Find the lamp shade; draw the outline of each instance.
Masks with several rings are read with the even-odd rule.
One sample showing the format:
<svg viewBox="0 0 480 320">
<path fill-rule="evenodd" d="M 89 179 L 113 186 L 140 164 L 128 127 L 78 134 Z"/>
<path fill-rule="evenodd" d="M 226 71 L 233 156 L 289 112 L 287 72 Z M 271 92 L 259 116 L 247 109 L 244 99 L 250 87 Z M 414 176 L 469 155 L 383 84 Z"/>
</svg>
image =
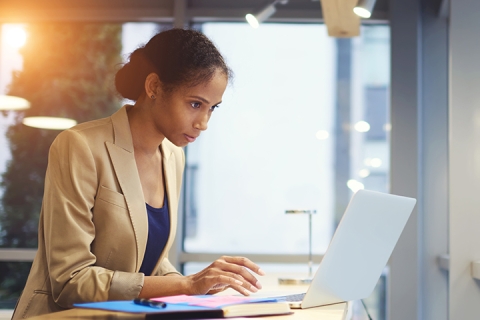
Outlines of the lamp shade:
<svg viewBox="0 0 480 320">
<path fill-rule="evenodd" d="M 374 6 L 376 2 L 376 0 L 359 0 L 357 6 L 355 6 L 353 10 L 355 14 L 363 18 L 370 18 L 373 11 Z"/>
<path fill-rule="evenodd" d="M 249 13 L 245 17 L 250 26 L 256 29 L 257 28 L 259 27 L 259 23 L 257 19 L 254 15 Z"/>
<path fill-rule="evenodd" d="M 24 110 L 30 108 L 30 103 L 26 99 L 14 96 L 6 95 L 0 95 L 0 110 Z"/>
<path fill-rule="evenodd" d="M 272 3 L 256 14 L 255 16 L 258 22 L 261 23 L 265 21 L 273 15 L 276 11 L 275 3 Z"/>
<path fill-rule="evenodd" d="M 247 14 L 245 18 L 246 18 L 247 22 L 254 28 L 258 28 L 259 24 L 265 21 L 270 17 L 276 12 L 275 3 L 272 3 L 267 6 L 254 15 L 252 14 Z"/>
<path fill-rule="evenodd" d="M 64 130 L 72 127 L 78 123 L 74 119 L 55 117 L 49 117 L 37 116 L 35 117 L 25 117 L 23 120 L 23 124 L 31 127 L 43 129 L 58 130 Z"/>
</svg>

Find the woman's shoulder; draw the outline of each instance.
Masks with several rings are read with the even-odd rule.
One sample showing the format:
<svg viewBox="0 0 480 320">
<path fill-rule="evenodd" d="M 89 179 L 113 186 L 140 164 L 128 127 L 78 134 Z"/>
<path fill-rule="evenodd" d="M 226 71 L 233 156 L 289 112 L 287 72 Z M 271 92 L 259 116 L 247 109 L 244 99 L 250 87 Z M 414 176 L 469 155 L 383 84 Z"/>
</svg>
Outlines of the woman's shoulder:
<svg viewBox="0 0 480 320">
<path fill-rule="evenodd" d="M 103 118 L 89 121 L 77 124 L 77 125 L 69 129 L 69 130 L 84 131 L 93 130 L 106 126 L 111 126 L 111 116 Z"/>
<path fill-rule="evenodd" d="M 104 145 L 105 141 L 112 141 L 114 140 L 111 117 L 105 117 L 107 118 L 98 119 L 81 123 L 71 128 L 65 130 L 59 133 L 52 145 L 52 147 L 59 146 L 71 146 L 79 144 L 84 146 L 88 146 L 91 148 L 98 144 L 100 145 Z"/>
<path fill-rule="evenodd" d="M 114 133 L 113 126 L 113 120 L 112 120 L 115 116 L 121 120 L 126 119 L 126 115 L 125 106 L 118 110 L 112 115 L 103 118 L 92 120 L 78 124 L 75 126 L 62 132 L 61 134 L 66 135 L 76 133 L 86 137 L 91 137 L 97 140 L 100 138 L 108 137 L 109 136 L 113 137 Z M 128 126 L 128 120 L 125 120 L 127 124 Z"/>
<path fill-rule="evenodd" d="M 76 137 L 81 137 L 86 140 L 97 140 L 101 137 L 113 131 L 108 127 L 112 128 L 108 118 L 104 118 L 102 119 L 94 120 L 79 124 L 71 128 L 67 129 L 63 131 L 58 135 L 56 140 L 63 139 L 73 139 Z"/>
</svg>

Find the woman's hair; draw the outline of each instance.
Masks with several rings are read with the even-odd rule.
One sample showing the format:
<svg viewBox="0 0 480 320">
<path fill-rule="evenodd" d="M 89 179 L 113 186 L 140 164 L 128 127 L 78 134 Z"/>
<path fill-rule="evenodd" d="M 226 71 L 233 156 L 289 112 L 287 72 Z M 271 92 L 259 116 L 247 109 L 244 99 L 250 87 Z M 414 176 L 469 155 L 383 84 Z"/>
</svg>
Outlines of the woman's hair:
<svg viewBox="0 0 480 320">
<path fill-rule="evenodd" d="M 179 29 L 171 29 L 157 34 L 144 46 L 137 49 L 130 55 L 129 60 L 116 74 L 115 83 L 117 91 L 125 98 L 132 100 L 137 100 L 145 90 L 144 88 L 146 77 L 152 72 L 157 74 L 165 91 L 171 91 L 180 86 L 194 86 L 211 79 L 218 68 L 229 80 L 233 74 L 214 44 L 204 35 L 198 31 Z"/>
</svg>

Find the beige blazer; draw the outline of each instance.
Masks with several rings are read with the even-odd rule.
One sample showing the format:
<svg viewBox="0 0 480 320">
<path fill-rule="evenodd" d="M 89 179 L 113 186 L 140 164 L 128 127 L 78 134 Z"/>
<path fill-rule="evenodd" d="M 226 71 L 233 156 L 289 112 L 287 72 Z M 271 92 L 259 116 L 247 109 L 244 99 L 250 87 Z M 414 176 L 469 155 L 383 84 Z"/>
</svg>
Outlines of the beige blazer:
<svg viewBox="0 0 480 320">
<path fill-rule="evenodd" d="M 134 157 L 134 150 L 126 110 L 132 106 L 125 106 L 110 117 L 81 124 L 59 134 L 50 148 L 48 169 L 46 173 L 44 197 L 39 222 L 39 237 L 38 250 L 24 290 L 18 302 L 13 319 L 19 319 L 71 308 L 74 303 L 94 301 L 133 299 L 139 295 L 144 281 L 144 274 L 138 272 L 142 264 L 148 233 L 148 222 L 144 197 Z M 169 238 L 155 268 L 154 275 L 165 275 L 171 273 L 178 273 L 168 260 L 168 252 L 174 239 L 177 222 L 177 211 L 182 177 L 185 160 L 183 150 L 165 139 L 161 145 L 171 225 Z"/>
</svg>

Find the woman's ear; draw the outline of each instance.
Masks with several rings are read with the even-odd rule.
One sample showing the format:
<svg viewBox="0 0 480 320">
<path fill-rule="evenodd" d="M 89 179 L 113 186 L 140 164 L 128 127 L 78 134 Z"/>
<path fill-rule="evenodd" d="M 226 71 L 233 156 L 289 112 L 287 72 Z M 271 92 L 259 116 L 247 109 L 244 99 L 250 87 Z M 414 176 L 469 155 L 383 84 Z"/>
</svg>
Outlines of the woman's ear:
<svg viewBox="0 0 480 320">
<path fill-rule="evenodd" d="M 160 92 L 160 79 L 159 79 L 157 74 L 155 73 L 151 73 L 146 77 L 145 84 L 145 89 L 146 95 L 148 99 L 155 100 Z"/>
</svg>

